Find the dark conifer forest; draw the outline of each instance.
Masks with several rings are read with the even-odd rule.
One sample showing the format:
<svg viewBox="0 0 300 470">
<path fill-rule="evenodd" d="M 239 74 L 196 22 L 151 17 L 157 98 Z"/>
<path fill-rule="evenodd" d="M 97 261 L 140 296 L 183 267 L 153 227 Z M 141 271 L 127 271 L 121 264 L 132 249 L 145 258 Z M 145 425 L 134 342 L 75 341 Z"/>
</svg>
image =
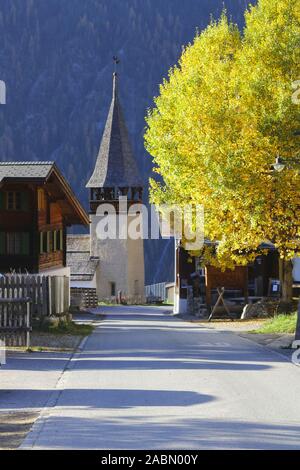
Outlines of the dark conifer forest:
<svg viewBox="0 0 300 470">
<path fill-rule="evenodd" d="M 156 0 L 0 0 L 0 79 L 7 83 L 7 105 L 0 108 L 0 157 L 1 161 L 18 160 L 55 160 L 86 207 L 88 202 L 88 195 L 85 184 L 92 172 L 110 101 L 112 88 L 113 55 L 118 55 L 121 60 L 119 68 L 121 99 L 139 167 L 147 186 L 153 163 L 143 148 L 144 120 L 145 114 L 169 68 L 177 62 L 184 44 L 192 41 L 197 29 L 205 27 L 210 20 L 211 12 L 216 19 L 225 5 L 230 16 L 243 27 L 243 13 L 249 1 L 242 0 Z M 172 244 L 146 242 L 146 283 L 173 279 Z"/>
</svg>

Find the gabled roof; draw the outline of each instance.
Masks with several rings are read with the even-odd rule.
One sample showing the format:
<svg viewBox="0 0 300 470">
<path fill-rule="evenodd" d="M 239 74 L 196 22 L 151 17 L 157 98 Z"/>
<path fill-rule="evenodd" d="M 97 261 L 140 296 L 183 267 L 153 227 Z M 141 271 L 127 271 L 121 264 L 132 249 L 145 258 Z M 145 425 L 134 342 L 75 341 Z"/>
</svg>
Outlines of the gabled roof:
<svg viewBox="0 0 300 470">
<path fill-rule="evenodd" d="M 97 267 L 99 263 L 99 260 L 93 259 L 90 258 L 90 252 L 67 252 L 67 257 L 66 261 L 67 265 L 70 269 L 71 275 L 71 280 L 84 281 L 89 281 L 93 280 Z"/>
<path fill-rule="evenodd" d="M 54 162 L 23 162 L 0 162 L 0 183 L 5 179 L 14 179 L 23 178 L 21 179 L 34 178 L 43 179 L 47 178 L 53 167 Z"/>
<path fill-rule="evenodd" d="M 91 258 L 90 253 L 90 235 L 67 235 L 67 265 L 70 269 L 71 273 L 71 279 L 74 281 L 91 281 L 93 278 L 97 268 L 99 264 L 99 259 Z"/>
<path fill-rule="evenodd" d="M 90 252 L 90 236 L 88 233 L 87 235 L 83 234 L 68 234 L 67 237 L 67 251 L 70 252 Z"/>
<path fill-rule="evenodd" d="M 51 193 L 62 207 L 68 224 L 78 224 L 89 225 L 89 219 L 88 215 L 73 192 L 69 184 L 60 171 L 54 162 L 0 162 L 0 184 L 2 184 L 15 181 L 27 183 L 45 184 L 46 190 Z"/>
<path fill-rule="evenodd" d="M 118 94 L 117 85 L 117 73 L 113 74 L 113 96 L 99 151 L 94 171 L 86 187 L 90 188 L 113 187 L 126 187 L 143 186 L 142 180 L 139 174 L 129 138 L 128 132 Z"/>
</svg>

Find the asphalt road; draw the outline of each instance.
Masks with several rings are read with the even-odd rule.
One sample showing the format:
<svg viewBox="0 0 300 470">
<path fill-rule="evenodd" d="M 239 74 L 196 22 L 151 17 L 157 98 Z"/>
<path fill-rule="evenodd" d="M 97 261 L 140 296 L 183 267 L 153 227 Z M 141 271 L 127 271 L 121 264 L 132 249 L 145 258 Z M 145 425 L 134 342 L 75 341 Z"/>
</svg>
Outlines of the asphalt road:
<svg viewBox="0 0 300 470">
<path fill-rule="evenodd" d="M 300 368 L 292 364 L 287 358 L 229 332 L 222 332 L 177 320 L 163 308 L 139 307 L 106 308 L 107 317 L 87 340 L 81 353 L 75 355 L 53 391 L 49 406 L 44 411 L 23 444 L 22 448 L 45 449 L 259 449 L 300 449 Z"/>
</svg>

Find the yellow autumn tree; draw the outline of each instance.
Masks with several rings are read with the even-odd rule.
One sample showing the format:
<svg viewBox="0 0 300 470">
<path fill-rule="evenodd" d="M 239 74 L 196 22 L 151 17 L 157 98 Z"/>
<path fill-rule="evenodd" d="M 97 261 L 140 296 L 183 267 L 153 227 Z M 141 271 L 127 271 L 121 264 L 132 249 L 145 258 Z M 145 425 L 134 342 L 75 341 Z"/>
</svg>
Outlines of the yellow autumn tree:
<svg viewBox="0 0 300 470">
<path fill-rule="evenodd" d="M 163 183 L 151 179 L 151 195 L 153 203 L 203 204 L 205 211 L 205 235 L 218 243 L 212 262 L 228 267 L 238 264 L 246 264 L 259 254 L 258 248 L 263 240 L 273 241 L 285 263 L 285 268 L 290 268 L 289 261 L 298 250 L 299 223 L 296 216 L 299 205 L 298 191 L 300 179 L 296 170 L 287 170 L 278 175 L 271 171 L 271 166 L 277 155 L 292 159 L 297 154 L 299 145 L 295 131 L 300 128 L 299 109 L 292 101 L 292 83 L 300 77 L 299 64 L 299 42 L 300 38 L 299 9 L 296 0 L 261 0 L 256 7 L 252 7 L 246 14 L 246 27 L 242 36 L 237 27 L 228 21 L 224 13 L 219 21 L 213 22 L 186 47 L 177 66 L 170 70 L 168 78 L 161 86 L 159 95 L 155 100 L 155 107 L 148 112 L 145 140 L 147 150 L 153 156 L 157 173 L 161 175 Z M 290 282 L 289 289 L 285 286 L 284 297 L 290 296 Z"/>
<path fill-rule="evenodd" d="M 241 95 L 242 106 L 249 120 L 254 122 L 261 136 L 267 140 L 273 160 L 278 156 L 282 157 L 287 163 L 287 169 L 281 173 L 269 175 L 270 184 L 267 194 L 267 204 L 263 216 L 263 224 L 265 236 L 274 243 L 280 254 L 280 269 L 283 286 L 283 296 L 287 300 L 292 296 L 292 265 L 290 260 L 299 252 L 299 224 L 298 217 L 300 200 L 299 193 L 300 143 L 299 139 L 300 121 L 300 108 L 293 100 L 293 84 L 300 78 L 300 6 L 298 0 L 260 0 L 257 6 L 252 8 L 245 14 L 246 24 L 243 45 L 238 62 L 237 72 L 239 76 L 238 88 Z M 299 159 L 299 166 L 293 163 Z"/>
</svg>

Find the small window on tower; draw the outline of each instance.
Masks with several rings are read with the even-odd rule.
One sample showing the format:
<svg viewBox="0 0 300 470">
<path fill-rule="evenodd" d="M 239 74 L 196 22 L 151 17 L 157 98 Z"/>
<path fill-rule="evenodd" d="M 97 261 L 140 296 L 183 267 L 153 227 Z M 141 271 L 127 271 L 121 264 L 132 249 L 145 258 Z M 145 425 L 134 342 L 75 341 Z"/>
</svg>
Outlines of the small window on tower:
<svg viewBox="0 0 300 470">
<path fill-rule="evenodd" d="M 139 294 L 139 282 L 140 281 L 136 280 L 134 282 L 134 294 L 137 295 Z"/>
<path fill-rule="evenodd" d="M 111 282 L 110 285 L 111 292 L 111 296 L 114 297 L 116 296 L 116 284 L 115 282 Z"/>
</svg>

